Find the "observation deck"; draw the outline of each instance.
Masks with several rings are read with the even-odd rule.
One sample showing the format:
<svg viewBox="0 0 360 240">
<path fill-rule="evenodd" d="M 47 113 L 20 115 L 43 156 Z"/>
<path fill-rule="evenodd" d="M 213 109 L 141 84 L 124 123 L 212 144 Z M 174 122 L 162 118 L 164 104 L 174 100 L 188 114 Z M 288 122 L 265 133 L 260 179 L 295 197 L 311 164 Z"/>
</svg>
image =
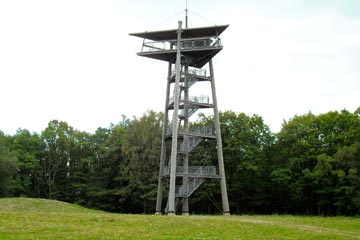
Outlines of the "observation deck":
<svg viewBox="0 0 360 240">
<path fill-rule="evenodd" d="M 219 35 L 230 25 L 222 25 L 220 26 L 216 26 L 197 28 L 190 28 L 182 29 L 181 34 L 180 46 L 182 57 L 182 62 L 190 67 L 201 68 L 213 58 L 217 53 L 221 51 L 223 47 Z M 142 38 L 144 39 L 141 51 L 137 55 L 169 62 L 175 64 L 176 60 L 176 54 L 178 46 L 177 41 L 177 29 L 169 30 L 137 33 L 131 33 L 130 35 Z"/>
</svg>

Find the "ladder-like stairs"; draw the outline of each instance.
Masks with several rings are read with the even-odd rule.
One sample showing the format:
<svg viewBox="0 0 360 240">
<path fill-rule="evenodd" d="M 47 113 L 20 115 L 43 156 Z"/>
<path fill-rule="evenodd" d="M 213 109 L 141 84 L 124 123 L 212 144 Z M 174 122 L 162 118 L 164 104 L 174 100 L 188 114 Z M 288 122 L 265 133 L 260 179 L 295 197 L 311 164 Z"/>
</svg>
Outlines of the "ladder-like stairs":
<svg viewBox="0 0 360 240">
<path fill-rule="evenodd" d="M 178 178 L 182 177 L 182 185 L 177 185 L 175 188 L 175 212 L 182 203 L 184 199 L 188 198 L 199 188 L 206 178 L 216 178 L 220 177 L 216 173 L 216 166 L 188 166 L 185 172 L 185 168 L 177 165 L 176 172 L 176 177 Z M 209 97 L 205 96 L 193 96 L 189 97 L 185 100 L 183 95 L 183 91 L 190 88 L 192 86 L 199 80 L 200 81 L 207 79 L 206 72 L 201 74 L 201 71 L 196 71 L 194 70 L 186 74 L 181 73 L 180 100 L 182 110 L 179 115 L 180 121 L 190 117 L 198 110 L 201 108 L 207 108 L 212 106 L 209 101 Z M 187 135 L 187 136 L 178 148 L 178 154 L 188 154 L 206 138 L 215 138 L 213 126 L 192 126 L 185 131 L 185 129 L 181 128 L 179 123 L 179 128 L 178 130 L 179 134 Z M 169 165 L 164 168 L 163 176 L 165 177 L 170 175 L 170 160 Z M 170 98 L 169 109 L 174 106 L 174 98 Z M 165 213 L 168 213 L 169 203 L 168 201 L 165 209 Z M 169 125 L 167 132 L 170 135 L 171 126 Z M 175 72 L 170 79 L 175 80 Z"/>
<path fill-rule="evenodd" d="M 179 177 L 185 177 L 186 181 L 183 181 L 183 185 L 177 185 L 175 191 L 176 202 L 175 203 L 175 210 L 181 204 L 183 199 L 189 197 L 199 188 L 206 178 L 220 178 L 216 173 L 216 166 L 189 166 L 188 171 L 184 173 L 184 168 L 178 166 L 176 170 L 176 175 Z M 164 176 L 169 175 L 170 173 L 170 167 L 166 166 L 164 169 Z M 165 213 L 168 213 L 168 202 L 165 209 Z"/>
<path fill-rule="evenodd" d="M 181 119 L 188 118 L 194 114 L 200 107 L 198 105 L 194 104 L 188 104 L 187 114 L 186 114 L 185 109 L 183 109 L 182 110 L 179 116 Z"/>
<path fill-rule="evenodd" d="M 203 138 L 201 137 L 189 137 L 187 141 L 188 142 L 184 141 L 182 142 L 178 151 L 179 154 L 185 154 L 189 153 L 199 144 L 203 141 Z"/>
<path fill-rule="evenodd" d="M 204 178 L 191 177 L 190 176 L 188 180 L 189 180 L 187 185 L 181 185 L 176 187 L 176 191 L 175 194 L 177 198 L 181 198 L 190 197 L 200 186 L 205 180 Z"/>
</svg>

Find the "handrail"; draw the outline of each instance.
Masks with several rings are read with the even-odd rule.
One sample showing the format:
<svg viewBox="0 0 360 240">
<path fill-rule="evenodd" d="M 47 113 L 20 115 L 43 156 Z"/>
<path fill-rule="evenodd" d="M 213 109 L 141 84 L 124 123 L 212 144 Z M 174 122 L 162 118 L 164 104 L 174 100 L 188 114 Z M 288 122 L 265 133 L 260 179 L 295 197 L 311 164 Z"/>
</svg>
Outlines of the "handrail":
<svg viewBox="0 0 360 240">
<path fill-rule="evenodd" d="M 203 48 L 216 48 L 223 47 L 219 38 L 210 37 L 206 37 L 204 38 L 196 38 L 182 39 L 180 43 L 181 49 L 182 50 L 192 49 Z M 140 52 L 144 52 L 165 51 L 174 50 L 174 52 L 177 48 L 177 42 L 173 40 L 169 40 L 167 41 L 144 41 L 142 51 Z"/>
<path fill-rule="evenodd" d="M 185 115 L 186 112 L 184 108 L 180 114 L 180 117 L 184 118 L 186 117 L 188 118 L 194 114 L 199 108 L 200 107 L 194 104 L 189 104 L 189 108 L 187 112 L 187 115 Z"/>
<path fill-rule="evenodd" d="M 177 151 L 181 154 L 188 153 L 192 151 L 197 145 L 203 141 L 203 138 L 201 137 L 190 137 L 185 143 L 185 139 L 180 146 L 179 151 Z"/>
<path fill-rule="evenodd" d="M 188 197 L 202 184 L 205 180 L 202 178 L 191 178 L 187 185 L 181 185 L 176 187 L 176 192 L 178 196 L 183 197 Z"/>
<path fill-rule="evenodd" d="M 191 102 L 207 104 L 210 104 L 210 97 L 205 95 L 202 95 L 198 96 L 189 96 L 189 101 Z M 172 95 L 170 98 L 170 102 L 169 106 L 174 101 L 174 97 Z M 185 101 L 185 97 L 183 96 L 181 96 L 180 101 Z"/>
<path fill-rule="evenodd" d="M 188 132 L 186 133 L 191 134 L 193 134 L 205 136 L 215 136 L 214 131 L 214 127 L 212 126 L 190 126 Z M 179 126 L 178 131 L 180 133 L 184 134 L 185 129 L 184 128 L 183 126 Z M 167 129 L 166 130 L 167 133 L 171 133 L 172 125 L 168 125 Z"/>
<path fill-rule="evenodd" d="M 200 69 L 192 68 L 188 70 L 188 73 L 184 73 L 186 72 L 181 71 L 181 77 L 183 78 L 187 76 L 188 75 L 190 75 L 190 77 L 198 77 L 196 76 L 203 77 L 209 77 L 208 74 L 207 70 L 204 68 Z M 172 75 L 170 76 L 174 77 L 176 72 L 174 67 L 171 72 L 172 72 Z"/>
<path fill-rule="evenodd" d="M 184 167 L 182 166 L 177 166 L 176 171 L 177 174 L 188 174 L 202 176 L 215 176 L 216 174 L 216 167 L 214 166 L 189 166 L 188 168 L 188 172 L 186 173 L 184 173 Z M 169 175 L 170 173 L 170 167 L 165 165 L 163 175 Z"/>
</svg>

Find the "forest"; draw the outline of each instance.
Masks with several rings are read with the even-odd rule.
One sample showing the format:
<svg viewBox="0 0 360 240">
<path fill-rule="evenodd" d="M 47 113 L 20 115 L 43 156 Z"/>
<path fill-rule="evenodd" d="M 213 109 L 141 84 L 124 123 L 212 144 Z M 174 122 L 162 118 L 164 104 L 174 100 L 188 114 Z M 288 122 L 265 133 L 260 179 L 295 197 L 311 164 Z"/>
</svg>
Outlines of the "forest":
<svg viewBox="0 0 360 240">
<path fill-rule="evenodd" d="M 303 115 L 297 115 L 282 124 L 281 131 L 273 134 L 260 116 L 226 111 L 220 113 L 220 117 L 226 177 L 231 214 L 298 214 L 331 216 L 336 215 L 360 215 L 360 107 L 354 113 L 344 110 L 315 115 L 310 112 Z M 137 213 L 154 214 L 155 208 L 163 114 L 149 111 L 140 117 L 131 119 L 124 116 L 121 121 L 106 128 L 98 128 L 93 134 L 77 130 L 67 123 L 53 119 L 41 133 L 31 132 L 25 129 L 20 129 L 13 135 L 7 135 L 0 131 L 0 197 L 25 197 L 54 199 L 78 204 L 92 208 L 121 213 Z M 205 182 L 190 198 L 190 213 L 217 214 L 221 213 L 221 201 L 219 181 L 215 179 Z M 190 160 L 198 165 L 216 165 L 216 143 L 212 140 L 202 141 L 191 154 Z M 214 120 L 212 116 L 200 115 L 196 125 L 212 125 Z"/>
</svg>

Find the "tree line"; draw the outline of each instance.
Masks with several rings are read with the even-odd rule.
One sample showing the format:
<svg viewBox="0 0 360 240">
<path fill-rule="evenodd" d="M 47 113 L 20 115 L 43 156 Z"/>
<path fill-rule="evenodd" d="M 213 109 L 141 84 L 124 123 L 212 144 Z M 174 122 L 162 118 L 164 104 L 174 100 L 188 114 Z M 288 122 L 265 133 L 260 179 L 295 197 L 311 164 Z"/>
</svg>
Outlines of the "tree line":
<svg viewBox="0 0 360 240">
<path fill-rule="evenodd" d="M 272 133 L 261 117 L 257 115 L 249 116 L 245 114 L 228 111 L 220 113 L 220 117 L 228 195 L 231 212 L 235 214 L 270 214 L 355 215 L 360 214 L 360 107 L 353 113 L 345 110 L 316 115 L 309 113 L 294 117 L 288 121 L 284 121 L 280 133 Z M 52 120 L 40 134 L 20 129 L 13 135 L 6 135 L 0 131 L 0 197 L 27 197 L 55 199 L 75 203 L 92 208 L 121 213 L 154 213 L 155 207 L 163 114 L 149 111 L 139 118 L 128 119 L 124 116 L 122 121 L 107 128 L 98 128 L 93 134 L 77 130 L 64 121 Z M 190 198 L 190 212 L 195 213 L 219 213 L 221 208 L 221 199 L 218 179 L 205 182 Z M 215 140 L 207 140 L 198 145 L 195 151 L 191 152 L 190 158 L 193 165 L 216 165 L 217 161 Z M 213 117 L 201 115 L 195 125 L 212 125 L 214 121 Z"/>
</svg>

